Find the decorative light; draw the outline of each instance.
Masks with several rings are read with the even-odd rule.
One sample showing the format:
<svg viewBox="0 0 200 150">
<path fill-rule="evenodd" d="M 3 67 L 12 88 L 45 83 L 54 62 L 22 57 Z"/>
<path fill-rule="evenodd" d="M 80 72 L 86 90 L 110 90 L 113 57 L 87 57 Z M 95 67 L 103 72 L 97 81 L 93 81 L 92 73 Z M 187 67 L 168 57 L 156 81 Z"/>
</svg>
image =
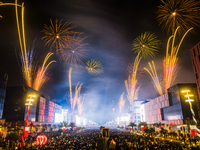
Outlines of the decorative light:
<svg viewBox="0 0 200 150">
<path fill-rule="evenodd" d="M 47 142 L 47 138 L 46 135 L 39 135 L 38 137 L 37 135 L 36 141 L 37 145 L 43 145 Z"/>
</svg>

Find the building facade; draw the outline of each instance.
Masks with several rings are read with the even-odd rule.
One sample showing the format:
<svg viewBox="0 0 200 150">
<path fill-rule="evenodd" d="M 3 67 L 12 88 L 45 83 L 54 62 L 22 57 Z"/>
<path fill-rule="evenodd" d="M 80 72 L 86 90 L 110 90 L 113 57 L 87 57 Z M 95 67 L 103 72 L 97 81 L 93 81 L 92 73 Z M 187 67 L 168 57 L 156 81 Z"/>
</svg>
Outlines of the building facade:
<svg viewBox="0 0 200 150">
<path fill-rule="evenodd" d="M 132 115 L 131 116 L 130 120 L 135 123 L 137 124 L 141 122 L 143 119 L 144 121 L 143 115 L 142 117 L 143 110 L 141 110 L 141 104 L 145 102 L 147 100 L 141 100 L 137 99 L 139 100 L 134 100 L 131 106 L 131 110 L 130 108 L 131 111 L 130 111 Z"/>
<path fill-rule="evenodd" d="M 52 124 L 56 122 L 54 120 L 56 112 L 58 114 L 62 114 L 62 106 L 59 105 L 51 101 L 49 96 L 46 96 L 31 88 L 27 86 L 10 86 L 12 87 L 7 87 L 7 89 L 5 101 L 3 116 L 6 120 L 6 122 L 12 122 L 25 121 L 27 115 L 27 111 L 28 107 L 25 104 L 30 95 L 36 95 L 36 96 L 33 101 L 31 106 L 30 106 L 28 118 L 28 122 L 36 122 L 40 124 L 42 124 L 47 123 Z"/>
<path fill-rule="evenodd" d="M 36 121 L 39 123 L 45 123 L 45 120 L 48 116 L 45 115 L 46 103 L 46 99 L 45 98 L 41 96 L 39 99 L 39 102 L 37 103 L 36 116 Z"/>
<path fill-rule="evenodd" d="M 163 94 L 165 95 L 162 95 L 154 99 L 149 100 L 147 101 L 150 101 L 145 104 L 144 105 L 145 115 L 145 119 L 148 124 L 150 124 L 162 122 L 161 109 L 162 108 L 168 107 L 169 105 L 169 103 L 168 94 Z"/>
<path fill-rule="evenodd" d="M 200 99 L 200 41 L 198 44 L 193 47 L 190 51 L 192 62 L 193 67 L 196 80 L 197 88 L 199 96 Z"/>
<path fill-rule="evenodd" d="M 28 96 L 31 95 L 36 95 L 36 96 L 33 101 L 29 111 L 28 120 L 28 121 L 32 121 L 35 122 L 36 120 L 36 114 L 37 102 L 38 102 L 40 97 L 40 93 L 31 88 L 27 86 L 10 86 L 12 87 L 7 87 L 6 94 L 4 109 L 3 114 L 3 118 L 7 119 L 6 120 L 6 122 L 10 122 L 25 121 L 27 113 L 28 106 L 25 105 L 25 104 L 30 97 Z"/>
<path fill-rule="evenodd" d="M 192 119 L 192 115 L 189 104 L 186 100 L 185 94 L 181 92 L 185 90 L 190 90 L 190 94 L 195 95 L 191 98 L 195 100 L 192 102 L 192 106 L 195 113 L 195 117 L 198 121 L 199 120 L 200 112 L 200 104 L 197 89 L 197 87 L 195 83 L 190 83 L 192 84 L 177 84 L 173 86 L 168 89 L 168 93 L 165 94 L 149 101 L 148 103 L 144 104 L 145 110 L 145 119 L 148 124 L 160 123 L 169 124 L 185 124 L 189 122 L 192 123 L 193 117 Z"/>
<path fill-rule="evenodd" d="M 0 71 L 0 120 L 2 118 L 3 114 L 4 105 L 6 92 L 7 82 L 8 78 L 8 74 L 4 72 Z"/>
</svg>

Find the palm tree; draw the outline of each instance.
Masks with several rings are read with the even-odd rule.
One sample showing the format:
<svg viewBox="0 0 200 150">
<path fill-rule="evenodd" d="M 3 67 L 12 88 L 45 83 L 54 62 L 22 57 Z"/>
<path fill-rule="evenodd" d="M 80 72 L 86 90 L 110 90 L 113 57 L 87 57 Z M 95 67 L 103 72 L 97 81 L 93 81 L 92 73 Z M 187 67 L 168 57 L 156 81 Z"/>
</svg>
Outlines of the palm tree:
<svg viewBox="0 0 200 150">
<path fill-rule="evenodd" d="M 72 129 L 72 131 L 75 126 L 76 128 L 76 125 L 73 121 L 72 123 L 71 121 L 70 126 Z"/>
<path fill-rule="evenodd" d="M 130 122 L 128 126 L 132 127 L 132 131 L 134 126 L 135 128 L 137 125 L 133 122 Z"/>
<path fill-rule="evenodd" d="M 64 127 L 69 127 L 68 123 L 64 121 L 63 123 Z"/>
</svg>

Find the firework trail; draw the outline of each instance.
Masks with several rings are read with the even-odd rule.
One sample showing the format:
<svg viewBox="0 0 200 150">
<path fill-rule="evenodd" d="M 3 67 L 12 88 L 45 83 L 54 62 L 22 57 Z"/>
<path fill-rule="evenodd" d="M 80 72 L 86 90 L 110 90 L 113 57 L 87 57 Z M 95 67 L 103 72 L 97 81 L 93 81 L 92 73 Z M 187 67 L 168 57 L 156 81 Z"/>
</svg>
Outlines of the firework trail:
<svg viewBox="0 0 200 150">
<path fill-rule="evenodd" d="M 152 62 L 152 67 L 150 62 L 149 64 L 150 68 L 150 72 L 149 70 L 145 68 L 145 70 L 149 73 L 152 78 L 154 83 L 154 87 L 156 87 L 159 94 L 162 94 L 163 92 L 161 92 L 162 87 L 164 87 L 164 92 L 166 93 L 167 93 L 167 89 L 172 85 L 175 80 L 177 76 L 178 68 L 178 63 L 177 65 L 178 60 L 177 55 L 178 53 L 183 40 L 189 31 L 190 31 L 194 28 L 191 28 L 185 32 L 185 33 L 182 37 L 178 45 L 176 46 L 174 45 L 177 32 L 179 28 L 179 26 L 175 31 L 174 35 L 170 36 L 167 43 L 166 53 L 166 57 L 164 57 L 163 64 L 163 85 L 160 84 L 162 84 L 158 79 L 157 74 L 153 60 Z M 171 47 L 171 51 L 170 50 Z M 170 45 L 171 43 L 171 46 Z"/>
<path fill-rule="evenodd" d="M 160 95 L 163 95 L 162 83 L 163 82 L 159 80 L 155 67 L 154 62 L 153 60 L 152 63 L 148 62 L 150 68 L 150 72 L 148 69 L 144 68 L 150 75 L 153 81 L 154 85 L 154 87 Z"/>
<path fill-rule="evenodd" d="M 136 80 L 137 75 L 137 72 L 138 68 L 141 58 L 139 54 L 138 54 L 135 59 L 134 64 L 133 66 L 131 75 L 128 76 L 128 80 L 125 80 L 125 84 L 127 92 L 127 97 L 131 105 L 132 103 L 136 98 L 137 100 L 138 94 L 138 92 L 140 87 L 139 85 L 136 89 L 137 79 Z"/>
<path fill-rule="evenodd" d="M 78 100 L 80 97 L 80 93 L 82 84 L 78 85 L 80 84 L 78 82 L 77 85 L 75 88 L 75 95 L 72 101 L 71 102 L 72 111 L 74 111 L 76 105 Z"/>
<path fill-rule="evenodd" d="M 72 67 L 70 67 L 69 70 L 69 81 L 70 95 L 70 99 L 71 109 L 72 107 L 72 100 L 73 102 L 72 96 L 72 92 L 71 81 L 71 77 Z"/>
<path fill-rule="evenodd" d="M 54 61 L 56 60 L 51 61 L 46 65 L 47 60 L 48 62 L 49 57 L 50 57 L 54 54 L 50 52 L 46 55 L 46 56 L 43 63 L 42 67 L 39 67 L 35 77 L 33 85 L 33 89 L 37 90 L 38 91 L 41 89 L 42 85 L 46 83 L 47 82 L 49 78 L 46 74 L 46 71 L 50 64 L 57 61 Z"/>
<path fill-rule="evenodd" d="M 77 101 L 78 111 L 79 115 L 82 115 L 83 111 L 83 107 L 85 95 L 84 96 L 80 95 L 79 96 Z"/>
<path fill-rule="evenodd" d="M 119 106 L 120 114 L 124 108 L 125 102 L 124 97 L 123 99 L 124 93 L 122 93 L 122 96 L 121 94 L 119 102 Z"/>
<path fill-rule="evenodd" d="M 32 87 L 34 88 L 33 81 L 36 81 L 36 79 L 34 79 L 37 66 L 35 62 L 34 61 L 35 54 L 33 48 L 27 52 L 25 36 L 24 19 L 24 3 L 22 3 L 22 5 L 17 4 L 17 0 L 15 0 L 15 3 L 4 3 L 0 2 L 0 6 L 5 5 L 13 5 L 15 6 L 15 10 L 17 27 L 18 34 L 20 47 L 21 52 L 20 57 L 21 57 L 22 73 L 27 86 Z M 39 77 L 39 74 L 43 74 L 44 79 L 46 82 L 46 77 L 44 77 L 46 70 L 49 67 L 45 67 L 43 66 L 42 68 L 38 68 L 38 72 L 36 76 Z M 20 27 L 18 11 L 18 7 L 21 7 L 21 25 Z M 38 82 L 36 88 L 38 91 L 41 87 L 45 82 L 41 82 L 40 84 L 38 80 Z M 55 62 L 56 61 L 52 61 L 46 66 L 48 66 L 53 62 Z M 42 80 L 42 78 L 40 75 L 40 80 Z M 44 73 L 39 73 L 39 72 L 43 72 Z"/>
</svg>

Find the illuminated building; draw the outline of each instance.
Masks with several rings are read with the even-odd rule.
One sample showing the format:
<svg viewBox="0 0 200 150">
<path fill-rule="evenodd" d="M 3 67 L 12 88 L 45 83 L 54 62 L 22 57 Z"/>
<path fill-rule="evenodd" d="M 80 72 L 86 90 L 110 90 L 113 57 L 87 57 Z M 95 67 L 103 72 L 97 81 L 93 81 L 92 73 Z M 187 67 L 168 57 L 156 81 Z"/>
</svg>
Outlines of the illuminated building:
<svg viewBox="0 0 200 150">
<path fill-rule="evenodd" d="M 0 72 L 0 120 L 2 118 L 4 105 L 6 92 L 7 81 L 8 79 L 8 74 L 1 71 Z"/>
<path fill-rule="evenodd" d="M 193 67 L 196 80 L 197 87 L 199 96 L 200 98 L 200 41 L 198 44 L 193 47 L 190 51 L 192 62 Z"/>
<path fill-rule="evenodd" d="M 147 101 L 145 100 L 141 100 L 137 99 L 139 100 L 134 100 L 131 106 L 130 107 L 130 112 L 128 113 L 132 114 L 130 120 L 135 123 L 137 124 L 141 122 L 143 118 L 144 121 L 144 118 L 141 117 L 141 113 L 145 112 L 143 111 L 141 111 L 141 104 Z M 142 116 L 144 116 L 143 114 Z"/>
<path fill-rule="evenodd" d="M 49 101 L 47 106 L 48 108 L 48 123 L 55 123 L 55 116 L 59 116 L 59 113 L 61 116 L 62 112 L 62 106 L 59 105 L 51 101 Z"/>
<path fill-rule="evenodd" d="M 192 113 L 191 113 L 189 104 L 184 100 L 186 100 L 185 95 L 181 91 L 186 90 L 184 89 L 189 89 L 194 96 L 194 98 L 193 96 L 194 102 L 192 103 L 194 112 L 195 112 L 196 118 L 199 121 L 200 111 L 199 99 L 197 91 L 197 87 L 195 83 L 186 83 L 182 84 L 177 84 L 167 89 L 168 93 L 167 93 L 149 101 L 148 103 L 144 104 L 145 108 L 145 114 L 146 122 L 149 124 L 159 123 L 168 124 L 185 124 L 189 121 L 191 123 L 193 119 L 192 118 Z"/>
<path fill-rule="evenodd" d="M 4 107 L 3 116 L 6 120 L 6 122 L 10 122 L 25 121 L 27 110 L 28 106 L 25 105 L 28 95 L 36 95 L 36 99 L 35 97 L 33 101 L 29 111 L 28 121 L 30 122 L 31 121 L 35 122 L 36 120 L 36 111 L 38 99 L 40 98 L 40 93 L 31 88 L 27 86 L 11 86 L 6 88 L 6 95 Z"/>
<path fill-rule="evenodd" d="M 148 100 L 149 102 L 145 104 L 144 103 L 145 113 L 145 119 L 148 124 L 150 124 L 162 122 L 161 109 L 161 108 L 168 107 L 169 105 L 168 94 L 163 94 L 165 95 L 162 95 L 154 99 Z"/>
<path fill-rule="evenodd" d="M 39 99 L 38 103 L 37 104 L 36 119 L 37 122 L 41 123 L 45 123 L 45 118 L 49 117 L 47 116 L 49 115 L 45 115 L 46 103 L 46 99 L 45 98 L 41 96 Z"/>
<path fill-rule="evenodd" d="M 6 95 L 4 109 L 3 116 L 6 120 L 6 122 L 12 122 L 25 121 L 28 106 L 25 106 L 26 101 L 28 97 L 28 95 L 37 95 L 32 104 L 30 107 L 28 118 L 28 123 L 33 122 L 41 124 L 42 123 L 54 123 L 55 113 L 61 114 L 62 112 L 62 106 L 59 105 L 54 103 L 55 102 L 50 101 L 50 97 L 40 93 L 37 91 L 27 86 L 11 86 L 6 88 Z"/>
</svg>

